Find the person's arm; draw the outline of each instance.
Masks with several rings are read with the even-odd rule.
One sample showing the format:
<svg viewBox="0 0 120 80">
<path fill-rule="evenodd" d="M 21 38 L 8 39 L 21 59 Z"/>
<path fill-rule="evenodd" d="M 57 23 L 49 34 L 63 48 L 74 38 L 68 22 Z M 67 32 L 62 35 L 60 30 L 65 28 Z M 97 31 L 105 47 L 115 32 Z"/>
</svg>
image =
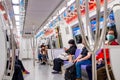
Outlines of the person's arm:
<svg viewBox="0 0 120 80">
<path fill-rule="evenodd" d="M 65 47 L 64 46 L 64 50 L 67 51 L 69 49 Z"/>
<path fill-rule="evenodd" d="M 96 61 L 97 60 L 104 57 L 103 54 L 103 49 L 101 49 L 101 50 L 96 57 Z"/>
<path fill-rule="evenodd" d="M 84 57 L 77 60 L 77 62 L 80 61 L 86 60 L 90 58 L 92 54 L 91 52 L 88 52 L 87 56 Z"/>
<path fill-rule="evenodd" d="M 75 62 L 81 58 L 82 58 L 82 57 L 81 53 L 74 61 Z"/>
</svg>

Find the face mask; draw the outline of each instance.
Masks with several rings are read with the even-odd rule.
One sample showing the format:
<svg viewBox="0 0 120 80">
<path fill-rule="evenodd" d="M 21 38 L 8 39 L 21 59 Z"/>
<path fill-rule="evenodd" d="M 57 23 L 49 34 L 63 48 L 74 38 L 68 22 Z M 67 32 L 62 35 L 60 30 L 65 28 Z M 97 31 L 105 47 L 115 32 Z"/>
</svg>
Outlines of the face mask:
<svg viewBox="0 0 120 80">
<path fill-rule="evenodd" d="M 107 40 L 110 41 L 114 40 L 115 36 L 110 34 L 107 35 Z"/>
</svg>

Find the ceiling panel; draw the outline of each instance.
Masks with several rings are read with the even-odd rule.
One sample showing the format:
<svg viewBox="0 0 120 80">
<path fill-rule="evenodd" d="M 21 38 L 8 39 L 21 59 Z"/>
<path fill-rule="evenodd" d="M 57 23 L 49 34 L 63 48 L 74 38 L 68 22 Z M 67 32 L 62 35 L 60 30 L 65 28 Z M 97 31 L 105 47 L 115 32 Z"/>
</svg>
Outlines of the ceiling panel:
<svg viewBox="0 0 120 80">
<path fill-rule="evenodd" d="M 38 30 L 41 26 L 41 24 L 42 26 L 45 20 L 46 22 L 46 20 L 56 8 L 58 6 L 64 2 L 66 1 L 64 0 L 28 0 L 28 5 L 26 14 L 24 27 L 23 30 L 24 28 L 24 33 L 27 32 L 32 32 L 34 28 L 37 32 Z"/>
</svg>

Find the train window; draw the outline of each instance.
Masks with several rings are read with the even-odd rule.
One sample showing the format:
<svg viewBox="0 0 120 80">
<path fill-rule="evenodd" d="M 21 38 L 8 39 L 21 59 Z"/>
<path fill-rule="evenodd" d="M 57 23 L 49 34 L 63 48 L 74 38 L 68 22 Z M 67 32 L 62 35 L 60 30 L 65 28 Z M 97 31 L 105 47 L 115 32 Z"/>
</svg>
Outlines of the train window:
<svg viewBox="0 0 120 80">
<path fill-rule="evenodd" d="M 77 44 L 82 43 L 82 38 L 80 33 L 80 29 L 78 25 L 77 27 L 74 27 L 72 28 L 73 36 Z"/>
<path fill-rule="evenodd" d="M 115 38 L 117 39 L 117 32 L 114 18 L 114 14 L 112 10 L 108 17 L 107 30 L 111 29 L 114 30 L 115 34 Z M 96 18 L 95 17 L 90 20 L 92 21 L 90 21 L 93 33 L 95 34 L 96 30 Z M 104 19 L 103 16 L 101 16 L 100 21 L 100 29 L 101 27 L 100 34 L 101 32 L 103 27 L 103 23 Z"/>
<path fill-rule="evenodd" d="M 82 39 L 81 35 L 76 35 L 75 37 L 76 43 L 82 43 Z"/>
<path fill-rule="evenodd" d="M 114 30 L 115 34 L 114 32 L 115 38 L 116 40 L 117 38 L 117 32 L 115 22 L 114 18 L 114 14 L 112 10 L 111 12 L 108 18 L 109 18 L 109 21 L 107 25 L 108 27 L 108 29 L 110 29 Z"/>
</svg>

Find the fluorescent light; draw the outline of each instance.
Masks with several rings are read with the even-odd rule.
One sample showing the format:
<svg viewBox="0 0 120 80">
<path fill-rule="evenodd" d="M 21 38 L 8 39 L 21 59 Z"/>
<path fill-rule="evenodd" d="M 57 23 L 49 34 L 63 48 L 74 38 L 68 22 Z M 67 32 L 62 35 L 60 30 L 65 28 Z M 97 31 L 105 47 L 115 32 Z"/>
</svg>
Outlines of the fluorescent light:
<svg viewBox="0 0 120 80">
<path fill-rule="evenodd" d="M 16 22 L 16 25 L 20 25 L 20 22 Z"/>
<path fill-rule="evenodd" d="M 67 2 L 67 6 L 69 6 L 74 2 L 76 1 L 74 0 L 69 0 L 71 1 Z"/>
<path fill-rule="evenodd" d="M 19 10 L 20 7 L 16 5 L 13 5 L 14 14 L 19 14 L 20 12 L 20 8 Z"/>
<path fill-rule="evenodd" d="M 44 26 L 44 29 L 47 29 L 47 26 Z"/>
<path fill-rule="evenodd" d="M 15 15 L 15 20 L 18 21 L 20 20 L 20 16 L 19 15 Z"/>
<path fill-rule="evenodd" d="M 67 7 L 63 7 L 60 11 L 59 9 L 59 14 L 63 13 Z"/>
<path fill-rule="evenodd" d="M 17 29 L 21 27 L 17 25 L 16 27 Z"/>
<path fill-rule="evenodd" d="M 20 32 L 20 29 L 17 29 L 17 32 Z"/>
<path fill-rule="evenodd" d="M 12 29 L 13 27 L 11 24 L 10 28 Z"/>
<path fill-rule="evenodd" d="M 21 2 L 18 0 L 12 0 L 12 3 L 15 4 L 19 4 Z"/>
</svg>

